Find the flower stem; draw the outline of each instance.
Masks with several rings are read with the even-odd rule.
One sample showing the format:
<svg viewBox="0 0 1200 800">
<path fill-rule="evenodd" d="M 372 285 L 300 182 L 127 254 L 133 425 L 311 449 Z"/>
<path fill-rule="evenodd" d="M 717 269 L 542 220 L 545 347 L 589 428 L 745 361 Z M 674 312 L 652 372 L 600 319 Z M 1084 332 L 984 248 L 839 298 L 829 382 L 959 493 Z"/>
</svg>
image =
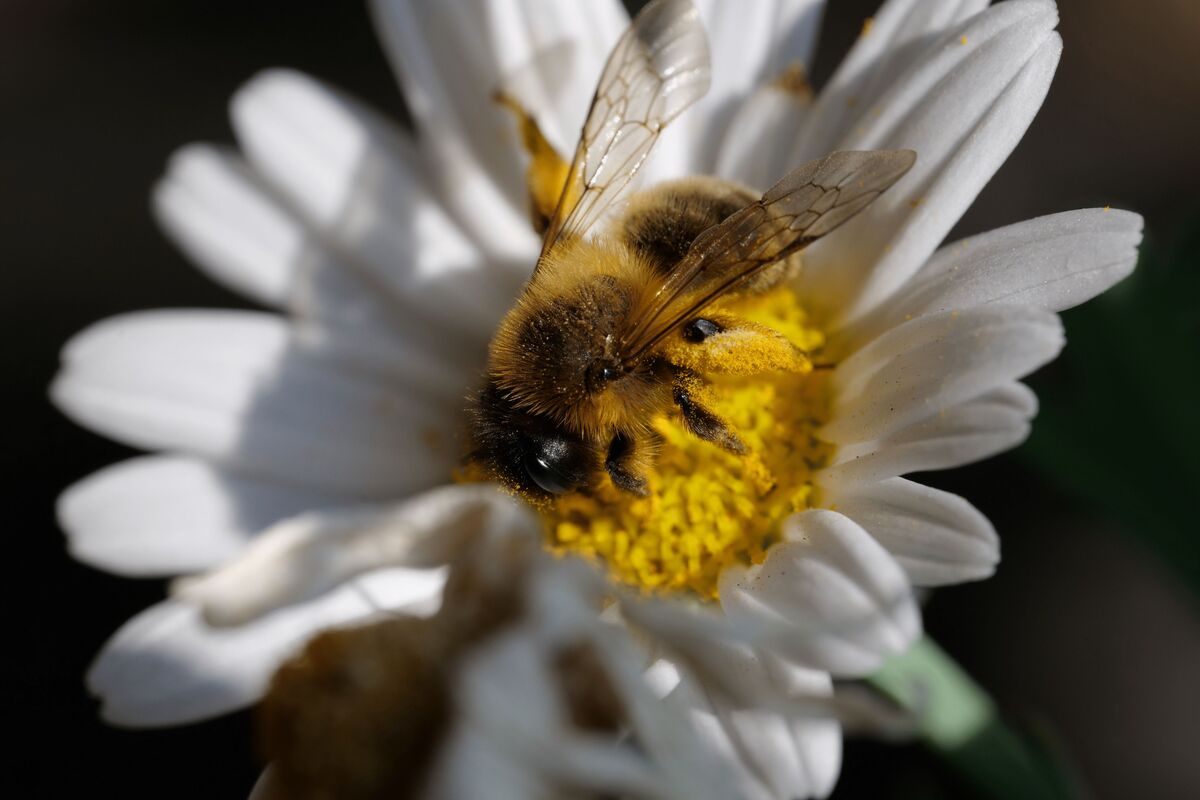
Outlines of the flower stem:
<svg viewBox="0 0 1200 800">
<path fill-rule="evenodd" d="M 1078 787 L 1067 771 L 1046 749 L 1010 727 L 1000 715 L 994 702 L 947 653 L 928 637 L 924 637 L 905 653 L 889 660 L 868 682 L 914 715 L 920 736 L 925 744 L 980 790 L 997 799 L 1061 800 L 1078 796 Z"/>
</svg>

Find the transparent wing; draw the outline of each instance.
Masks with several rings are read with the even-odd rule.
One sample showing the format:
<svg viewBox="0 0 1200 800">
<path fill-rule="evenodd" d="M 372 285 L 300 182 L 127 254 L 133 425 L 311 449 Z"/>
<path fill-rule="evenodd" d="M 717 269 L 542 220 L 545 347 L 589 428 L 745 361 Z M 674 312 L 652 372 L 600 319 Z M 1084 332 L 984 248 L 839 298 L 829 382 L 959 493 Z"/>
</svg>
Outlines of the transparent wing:
<svg viewBox="0 0 1200 800">
<path fill-rule="evenodd" d="M 644 7 L 615 46 L 603 70 L 559 203 L 546 231 L 542 251 L 543 256 L 561 238 L 582 236 L 620 199 L 666 125 L 707 92 L 710 81 L 710 64 L 707 38 L 697 11 L 689 0 L 655 0 Z"/>
<path fill-rule="evenodd" d="M 632 362 L 678 326 L 685 323 L 706 306 L 760 270 L 808 246 L 860 212 L 911 169 L 917 156 L 912 150 L 887 151 L 841 151 L 798 167 L 773 186 L 760 200 L 735 213 L 699 235 L 653 297 L 632 318 L 638 322 L 622 339 L 620 349 L 624 363 Z"/>
</svg>

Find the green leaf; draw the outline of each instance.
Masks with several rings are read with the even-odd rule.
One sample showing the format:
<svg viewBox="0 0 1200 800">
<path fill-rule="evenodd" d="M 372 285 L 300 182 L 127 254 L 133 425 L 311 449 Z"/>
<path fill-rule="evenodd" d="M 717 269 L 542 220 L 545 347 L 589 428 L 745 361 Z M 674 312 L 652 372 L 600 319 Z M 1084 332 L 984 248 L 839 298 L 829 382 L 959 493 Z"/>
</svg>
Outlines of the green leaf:
<svg viewBox="0 0 1200 800">
<path fill-rule="evenodd" d="M 907 652 L 888 661 L 881 670 L 869 679 L 870 683 L 912 714 L 924 743 L 983 793 L 998 800 L 1064 800 L 1080 796 L 1079 789 L 1060 759 L 1049 749 L 1020 734 L 1004 721 L 990 697 L 943 651 L 926 636 Z"/>
</svg>

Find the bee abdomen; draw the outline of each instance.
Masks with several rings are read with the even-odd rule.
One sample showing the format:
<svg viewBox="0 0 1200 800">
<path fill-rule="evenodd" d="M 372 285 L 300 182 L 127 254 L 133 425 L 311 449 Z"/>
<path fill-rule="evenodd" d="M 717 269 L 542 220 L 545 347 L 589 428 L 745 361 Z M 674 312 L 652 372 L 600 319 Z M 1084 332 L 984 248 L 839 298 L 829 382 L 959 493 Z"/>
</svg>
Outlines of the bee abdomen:
<svg viewBox="0 0 1200 800">
<path fill-rule="evenodd" d="M 669 274 L 699 234 L 756 200 L 756 194 L 738 184 L 711 177 L 692 177 L 664 183 L 643 192 L 634 197 L 627 211 L 617 224 L 618 236 L 663 275 Z"/>
</svg>

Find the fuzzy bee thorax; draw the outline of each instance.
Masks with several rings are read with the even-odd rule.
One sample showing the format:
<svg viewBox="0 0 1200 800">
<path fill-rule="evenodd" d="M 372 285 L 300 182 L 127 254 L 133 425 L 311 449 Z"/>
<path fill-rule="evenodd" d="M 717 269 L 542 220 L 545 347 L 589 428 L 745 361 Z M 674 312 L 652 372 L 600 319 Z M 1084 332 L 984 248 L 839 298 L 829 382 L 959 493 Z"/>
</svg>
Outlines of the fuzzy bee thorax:
<svg viewBox="0 0 1200 800">
<path fill-rule="evenodd" d="M 493 341 L 489 356 L 489 374 L 499 388 L 507 393 L 517 408 L 554 419 L 580 435 L 598 434 L 619 426 L 629 417 L 649 408 L 651 387 L 645 385 L 648 375 L 618 373 L 617 346 L 643 292 L 653 281 L 651 266 L 641 256 L 616 242 L 603 240 L 570 242 L 548 253 L 516 304 L 504 318 Z"/>
</svg>

